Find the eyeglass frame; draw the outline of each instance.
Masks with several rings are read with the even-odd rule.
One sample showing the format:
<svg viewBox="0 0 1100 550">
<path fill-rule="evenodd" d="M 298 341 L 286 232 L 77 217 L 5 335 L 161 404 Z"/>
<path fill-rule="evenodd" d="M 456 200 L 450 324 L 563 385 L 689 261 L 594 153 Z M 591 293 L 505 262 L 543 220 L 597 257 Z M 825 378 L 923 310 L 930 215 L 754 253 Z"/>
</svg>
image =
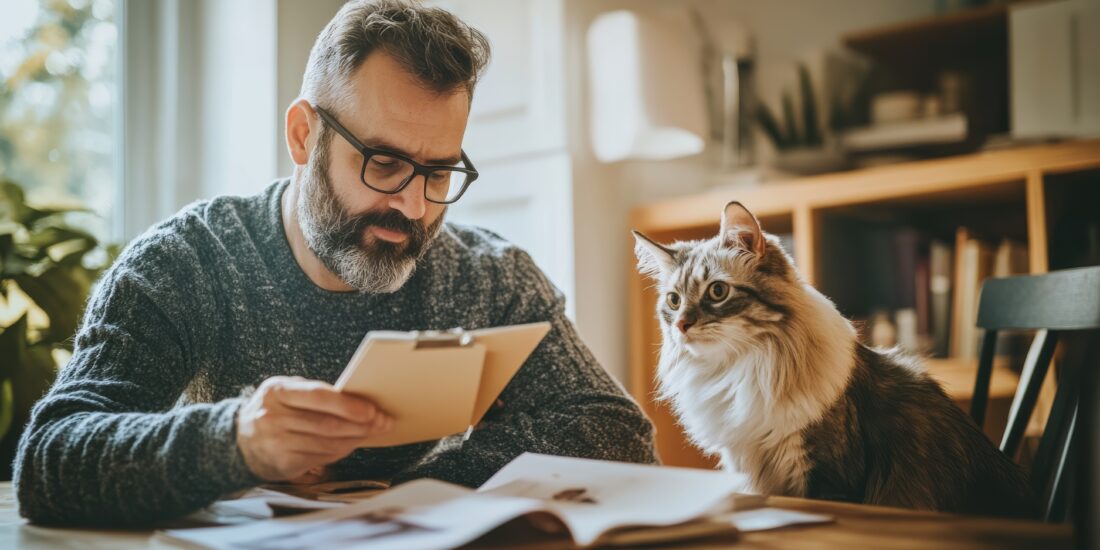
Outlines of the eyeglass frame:
<svg viewBox="0 0 1100 550">
<path fill-rule="evenodd" d="M 321 107 L 314 105 L 314 109 L 319 115 L 323 122 L 329 125 L 360 153 L 364 158 L 360 173 L 360 181 L 371 190 L 384 194 L 393 195 L 400 193 L 419 175 L 423 175 L 425 179 L 424 194 L 425 200 L 436 204 L 453 204 L 459 200 L 478 177 L 479 173 L 464 150 L 460 149 L 461 161 L 466 167 L 439 165 L 427 165 L 421 164 L 405 155 L 388 150 L 366 146 L 347 129 L 331 114 Z M 395 188 L 391 190 L 380 189 L 372 185 L 366 180 L 365 173 L 370 158 L 376 155 L 385 155 L 409 163 L 413 168 L 413 172 Z M 464 173 L 467 177 L 462 188 L 453 200 L 447 201 L 434 200 L 428 197 L 428 191 L 427 178 L 434 172 L 443 170 Z"/>
</svg>

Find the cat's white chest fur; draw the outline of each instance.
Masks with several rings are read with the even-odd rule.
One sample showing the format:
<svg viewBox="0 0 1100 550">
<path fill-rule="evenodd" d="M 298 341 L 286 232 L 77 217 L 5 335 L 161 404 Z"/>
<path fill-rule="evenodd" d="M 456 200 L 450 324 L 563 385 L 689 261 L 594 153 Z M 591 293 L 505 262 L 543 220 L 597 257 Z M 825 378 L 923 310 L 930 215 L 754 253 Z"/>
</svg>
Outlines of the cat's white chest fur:
<svg viewBox="0 0 1100 550">
<path fill-rule="evenodd" d="M 706 451 L 720 455 L 723 468 L 747 474 L 753 486 L 748 489 L 764 494 L 805 495 L 810 460 L 805 455 L 802 433 L 804 429 L 821 418 L 845 388 L 853 365 L 853 332 L 849 323 L 834 313 L 829 316 L 831 305 L 812 290 L 801 307 L 801 314 L 816 321 L 793 327 L 788 335 L 797 344 L 788 346 L 756 345 L 737 351 L 732 350 L 690 354 L 684 346 L 666 341 L 658 370 L 661 395 L 670 400 L 686 431 L 695 443 Z"/>
</svg>

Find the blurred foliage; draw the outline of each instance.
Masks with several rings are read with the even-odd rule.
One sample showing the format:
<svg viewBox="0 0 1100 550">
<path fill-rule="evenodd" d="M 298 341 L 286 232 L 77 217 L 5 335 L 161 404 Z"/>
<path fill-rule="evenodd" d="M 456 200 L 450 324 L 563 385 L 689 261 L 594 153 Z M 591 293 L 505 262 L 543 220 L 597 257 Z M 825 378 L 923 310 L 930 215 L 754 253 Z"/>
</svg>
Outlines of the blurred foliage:
<svg viewBox="0 0 1100 550">
<path fill-rule="evenodd" d="M 86 205 L 104 216 L 86 221 L 92 231 L 101 236 L 106 235 L 113 196 L 116 141 L 113 134 L 116 99 L 117 31 L 114 21 L 114 0 L 41 0 L 35 5 L 27 5 L 28 0 L 13 0 L 24 10 L 38 11 L 33 23 L 16 36 L 0 37 L 4 42 L 0 46 L 0 178 L 21 182 L 32 195 L 50 203 Z M 2 11 L 18 8 L 13 5 Z"/>
<path fill-rule="evenodd" d="M 116 0 L 6 0 L 0 18 L 5 18 L 4 36 L 0 36 L 0 480 L 10 477 L 11 460 L 32 406 L 52 384 L 59 369 L 71 355 L 74 337 L 93 283 L 117 254 L 117 247 L 101 245 L 99 239 L 107 235 L 115 186 L 114 163 L 118 145 L 113 131 L 117 100 L 117 28 L 114 22 Z M 49 204 L 55 207 L 35 207 L 30 204 Z"/>
<path fill-rule="evenodd" d="M 0 325 L 0 420 L 0 440 L 6 436 L 15 423 L 25 421 L 31 407 L 53 382 L 59 366 L 55 357 L 71 353 L 75 334 L 93 284 L 120 251 L 118 245 L 102 246 L 93 235 L 68 223 L 65 218 L 75 212 L 88 212 L 80 208 L 35 208 L 26 203 L 23 188 L 9 181 L 0 181 L 0 319 L 16 319 Z"/>
</svg>

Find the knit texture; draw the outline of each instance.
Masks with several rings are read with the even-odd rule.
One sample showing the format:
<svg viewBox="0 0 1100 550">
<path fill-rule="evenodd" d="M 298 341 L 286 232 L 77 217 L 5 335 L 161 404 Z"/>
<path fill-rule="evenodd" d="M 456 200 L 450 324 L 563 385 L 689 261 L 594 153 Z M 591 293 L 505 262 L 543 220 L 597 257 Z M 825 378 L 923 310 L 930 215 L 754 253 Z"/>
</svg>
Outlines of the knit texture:
<svg viewBox="0 0 1100 550">
<path fill-rule="evenodd" d="M 564 314 L 564 299 L 524 252 L 487 230 L 447 223 L 408 282 L 392 295 L 325 291 L 312 283 L 293 259 L 281 219 L 279 201 L 289 181 L 281 180 L 254 197 L 221 197 L 194 204 L 134 240 L 97 286 L 75 340 L 75 353 L 46 396 L 35 407 L 17 453 L 14 477 L 21 515 L 39 523 L 137 525 L 190 513 L 228 493 L 262 483 L 248 469 L 236 445 L 236 415 L 246 391 L 273 375 L 294 375 L 334 383 L 367 331 L 480 328 L 549 320 L 553 327 L 501 395 L 503 406 L 491 412 L 463 445 L 457 437 L 434 442 L 358 451 L 330 467 L 339 478 L 391 479 L 396 483 L 426 476 L 474 487 L 524 451 L 655 464 L 652 427 L 635 402 L 599 366 Z"/>
</svg>

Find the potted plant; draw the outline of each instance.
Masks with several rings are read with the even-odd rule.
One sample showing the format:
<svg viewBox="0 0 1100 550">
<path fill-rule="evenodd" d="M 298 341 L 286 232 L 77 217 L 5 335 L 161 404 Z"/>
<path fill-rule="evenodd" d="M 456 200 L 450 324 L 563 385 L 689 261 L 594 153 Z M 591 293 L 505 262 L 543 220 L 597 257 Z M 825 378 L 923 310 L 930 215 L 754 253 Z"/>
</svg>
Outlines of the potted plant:
<svg viewBox="0 0 1100 550">
<path fill-rule="evenodd" d="M 9 181 L 0 181 L 0 461 L 0 478 L 9 479 L 16 446 L 33 405 L 51 385 L 61 364 L 72 351 L 73 339 L 93 283 L 119 252 L 118 245 L 102 246 L 96 237 L 68 223 L 65 218 L 72 212 L 88 212 L 82 208 L 38 208 L 27 205 L 23 188 Z"/>
<path fill-rule="evenodd" d="M 797 113 L 794 96 L 788 92 L 784 92 L 781 100 L 783 119 L 774 115 L 762 102 L 758 104 L 756 115 L 761 128 L 776 149 L 775 166 L 781 170 L 799 174 L 813 174 L 844 169 L 847 165 L 847 160 L 843 152 L 831 146 L 825 138 L 819 120 L 815 94 L 807 66 L 800 64 L 798 68 L 799 94 L 799 108 Z"/>
</svg>

